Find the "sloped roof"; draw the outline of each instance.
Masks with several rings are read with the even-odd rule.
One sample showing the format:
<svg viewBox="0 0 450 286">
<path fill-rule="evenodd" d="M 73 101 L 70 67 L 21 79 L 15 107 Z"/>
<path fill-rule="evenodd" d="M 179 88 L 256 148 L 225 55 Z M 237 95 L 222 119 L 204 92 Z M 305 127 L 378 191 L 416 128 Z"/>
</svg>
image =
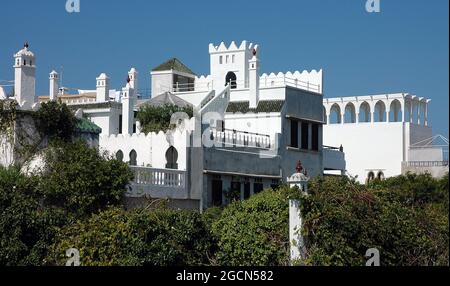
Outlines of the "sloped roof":
<svg viewBox="0 0 450 286">
<path fill-rule="evenodd" d="M 251 113 L 270 112 L 281 112 L 283 108 L 285 101 L 283 100 L 268 100 L 264 101 L 259 101 L 258 105 L 256 109 L 254 107 L 253 109 L 249 107 L 249 101 L 245 101 L 231 102 L 229 104 L 226 112 L 229 113 L 244 113 L 242 114 L 253 112 Z"/>
<path fill-rule="evenodd" d="M 76 124 L 76 129 L 78 132 L 85 133 L 91 133 L 100 134 L 102 131 L 102 129 L 98 126 L 87 119 L 85 118 L 83 118 L 79 120 L 77 126 Z"/>
<path fill-rule="evenodd" d="M 190 74 L 195 75 L 195 73 L 191 70 L 179 60 L 176 58 L 172 58 L 152 70 L 155 71 L 164 71 L 173 70 L 181 72 Z"/>
<path fill-rule="evenodd" d="M 180 107 L 192 107 L 192 104 L 168 92 L 166 92 L 147 101 L 142 103 L 140 106 L 145 105 L 150 105 L 155 107 L 159 107 L 167 105 L 174 105 Z"/>
</svg>

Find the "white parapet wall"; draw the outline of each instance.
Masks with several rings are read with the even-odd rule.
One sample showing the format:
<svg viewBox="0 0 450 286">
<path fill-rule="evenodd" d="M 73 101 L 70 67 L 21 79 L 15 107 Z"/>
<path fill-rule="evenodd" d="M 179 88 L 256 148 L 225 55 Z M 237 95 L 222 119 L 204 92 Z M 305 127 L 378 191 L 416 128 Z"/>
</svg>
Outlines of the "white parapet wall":
<svg viewBox="0 0 450 286">
<path fill-rule="evenodd" d="M 135 152 L 137 166 L 158 168 L 162 169 L 166 168 L 167 161 L 166 154 L 170 147 L 174 147 L 177 153 L 177 164 L 179 170 L 186 170 L 187 154 L 187 147 L 189 146 L 190 138 L 190 131 L 186 130 L 180 130 L 176 129 L 172 131 L 164 133 L 164 132 L 144 134 L 123 135 L 121 134 L 117 135 L 103 136 L 100 137 L 100 150 L 106 150 L 115 157 L 119 151 L 123 153 L 123 162 L 130 162 L 133 151 Z"/>
</svg>

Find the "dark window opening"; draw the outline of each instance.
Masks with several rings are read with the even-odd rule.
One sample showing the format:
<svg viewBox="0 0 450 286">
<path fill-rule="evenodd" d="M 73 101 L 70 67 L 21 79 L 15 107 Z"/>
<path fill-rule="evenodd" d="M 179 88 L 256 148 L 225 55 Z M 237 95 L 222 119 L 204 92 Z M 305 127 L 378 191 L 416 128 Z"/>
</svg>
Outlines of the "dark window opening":
<svg viewBox="0 0 450 286">
<path fill-rule="evenodd" d="M 291 120 L 291 138 L 290 142 L 291 147 L 297 148 L 299 147 L 298 144 L 298 122 L 293 120 Z"/>
<path fill-rule="evenodd" d="M 177 163 L 178 157 L 178 153 L 176 149 L 172 146 L 167 150 L 166 155 L 166 162 L 167 160 L 166 167 L 168 169 L 178 169 L 178 165 Z"/>
<path fill-rule="evenodd" d="M 137 152 L 134 150 L 133 149 L 130 153 L 130 165 L 133 166 L 137 166 Z"/>
<path fill-rule="evenodd" d="M 124 155 L 122 151 L 120 149 L 116 154 L 116 160 L 123 162 Z"/>
<path fill-rule="evenodd" d="M 255 182 L 254 185 L 254 194 L 257 194 L 263 191 L 263 184 L 259 182 Z"/>
<path fill-rule="evenodd" d="M 119 130 L 118 134 L 122 134 L 122 127 L 123 129 L 122 120 L 123 119 L 122 115 L 119 115 Z"/>
<path fill-rule="evenodd" d="M 136 124 L 133 124 L 133 134 L 137 132 L 137 129 Z"/>
<path fill-rule="evenodd" d="M 241 196 L 241 183 L 239 182 L 231 182 L 231 188 L 230 188 L 233 195 L 234 196 L 230 199 L 240 200 Z"/>
<path fill-rule="evenodd" d="M 246 199 L 250 198 L 250 184 L 251 183 L 247 182 L 245 183 L 244 184 L 244 199 Z"/>
<path fill-rule="evenodd" d="M 312 124 L 312 150 L 317 151 L 319 151 L 319 125 L 317 124 Z"/>
<path fill-rule="evenodd" d="M 309 149 L 309 124 L 306 122 L 302 122 L 301 127 L 301 137 L 302 135 L 301 142 L 301 148 L 306 150 Z"/>
<path fill-rule="evenodd" d="M 212 183 L 212 205 L 215 206 L 221 206 L 222 204 L 223 191 L 222 188 L 222 181 L 220 180 L 213 180 Z"/>
<path fill-rule="evenodd" d="M 280 181 L 278 180 L 272 180 L 271 188 L 274 190 L 278 190 L 278 189 L 280 186 Z"/>
<path fill-rule="evenodd" d="M 226 87 L 229 83 L 231 85 L 231 89 L 236 89 L 237 87 L 237 78 L 235 73 L 231 72 L 229 72 L 226 76 L 226 81 L 225 85 Z"/>
</svg>

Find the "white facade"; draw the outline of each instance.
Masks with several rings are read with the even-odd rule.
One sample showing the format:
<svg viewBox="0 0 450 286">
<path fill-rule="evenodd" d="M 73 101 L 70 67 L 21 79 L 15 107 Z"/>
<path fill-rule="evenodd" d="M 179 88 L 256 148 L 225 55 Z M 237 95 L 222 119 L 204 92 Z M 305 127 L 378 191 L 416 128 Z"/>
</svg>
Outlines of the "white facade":
<svg viewBox="0 0 450 286">
<path fill-rule="evenodd" d="M 428 105 L 431 100 L 404 93 L 406 94 L 389 94 L 381 95 L 334 98 L 324 99 L 324 119 L 327 123 L 324 127 L 324 145 L 337 146 L 342 146 L 346 155 L 347 171 L 350 176 L 357 177 L 360 182 L 365 182 L 369 179 L 379 177 L 381 178 L 395 176 L 402 174 L 402 163 L 411 160 L 409 150 L 411 145 L 432 136 L 432 130 L 428 120 Z"/>
<path fill-rule="evenodd" d="M 186 200 L 202 208 L 227 202 L 226 192 L 232 189 L 239 191 L 243 199 L 266 188 L 275 187 L 288 179 L 298 161 L 302 161 L 310 176 L 321 176 L 326 165 L 325 154 L 329 154 L 335 159 L 332 167 L 342 171 L 345 166 L 344 153 L 334 150 L 325 150 L 322 146 L 322 119 L 323 85 L 322 70 L 312 71 L 260 74 L 260 46 L 244 41 L 239 47 L 234 42 L 228 47 L 222 42 L 218 47 L 210 43 L 209 52 L 211 64 L 210 75 L 196 77 L 186 66 L 175 58 L 152 71 L 152 90 L 153 96 L 168 92 L 192 105 L 194 110 L 194 119 L 185 122 L 184 126 L 172 131 L 146 134 L 141 133 L 135 117 L 138 89 L 138 72 L 133 68 L 129 71 L 126 85 L 119 94 L 115 93 L 111 97 L 110 80 L 105 72 L 96 78 L 96 89 L 82 92 L 71 99 L 69 95 L 58 93 L 58 76 L 56 72 L 51 73 L 49 79 L 49 97 L 43 100 L 54 100 L 61 98 L 80 116 L 86 117 L 101 128 L 99 147 L 119 159 L 130 164 L 136 176 L 129 195 L 134 198 L 148 195 L 154 198 L 167 197 Z M 34 57 L 26 48 L 17 54 L 16 82 L 24 91 L 21 98 L 34 96 Z M 23 71 L 33 71 L 30 77 L 23 77 Z M 28 57 L 26 66 L 21 64 L 24 56 Z M 173 67 L 166 71 L 164 67 Z"/>
</svg>

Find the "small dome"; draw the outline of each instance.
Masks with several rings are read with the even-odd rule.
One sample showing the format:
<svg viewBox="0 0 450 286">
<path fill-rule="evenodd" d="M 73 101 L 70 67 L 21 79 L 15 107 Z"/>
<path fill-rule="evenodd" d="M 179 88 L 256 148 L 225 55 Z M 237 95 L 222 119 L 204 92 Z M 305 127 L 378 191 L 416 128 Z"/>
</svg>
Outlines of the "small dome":
<svg viewBox="0 0 450 286">
<path fill-rule="evenodd" d="M 15 57 L 25 56 L 30 57 L 34 57 L 34 53 L 29 50 L 29 46 L 28 43 L 26 43 L 23 48 L 24 49 L 22 49 L 18 52 L 16 53 Z"/>
<path fill-rule="evenodd" d="M 100 74 L 100 76 L 96 79 L 104 80 L 105 79 L 109 79 L 107 75 L 104 73 Z"/>
</svg>

